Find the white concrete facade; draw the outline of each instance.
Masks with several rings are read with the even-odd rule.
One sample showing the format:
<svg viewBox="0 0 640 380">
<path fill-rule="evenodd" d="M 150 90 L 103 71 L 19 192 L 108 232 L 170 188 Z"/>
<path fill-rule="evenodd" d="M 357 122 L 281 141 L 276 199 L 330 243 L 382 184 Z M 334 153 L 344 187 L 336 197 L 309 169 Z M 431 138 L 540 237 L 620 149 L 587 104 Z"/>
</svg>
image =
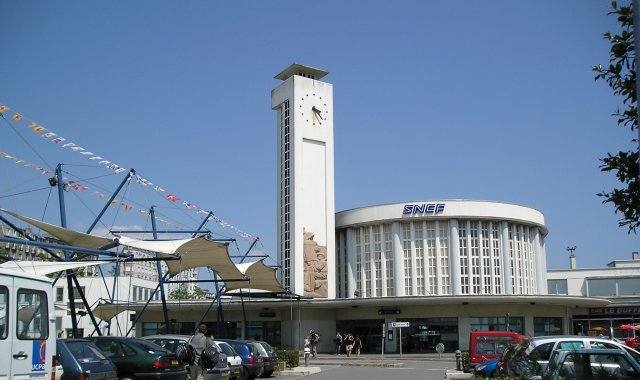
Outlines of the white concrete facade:
<svg viewBox="0 0 640 380">
<path fill-rule="evenodd" d="M 338 297 L 345 298 L 361 297 L 479 295 L 541 295 L 547 293 L 544 239 L 547 233 L 542 213 L 534 209 L 518 205 L 499 202 L 460 200 L 424 200 L 359 208 L 336 213 L 336 240 L 338 244 L 337 257 Z"/>
<path fill-rule="evenodd" d="M 334 232 L 335 227 L 333 112 L 333 90 L 331 84 L 319 80 L 326 72 L 308 67 L 294 64 L 277 76 L 283 83 L 273 90 L 271 97 L 272 108 L 277 111 L 278 211 L 278 258 L 281 268 L 278 277 L 285 288 L 297 294 L 304 294 L 304 264 L 303 249 L 305 232 L 314 234 L 314 241 L 320 246 L 326 247 L 328 268 L 335 268 L 333 251 L 335 251 Z M 335 272 L 330 270 L 327 275 L 327 298 L 335 298 Z"/>
</svg>

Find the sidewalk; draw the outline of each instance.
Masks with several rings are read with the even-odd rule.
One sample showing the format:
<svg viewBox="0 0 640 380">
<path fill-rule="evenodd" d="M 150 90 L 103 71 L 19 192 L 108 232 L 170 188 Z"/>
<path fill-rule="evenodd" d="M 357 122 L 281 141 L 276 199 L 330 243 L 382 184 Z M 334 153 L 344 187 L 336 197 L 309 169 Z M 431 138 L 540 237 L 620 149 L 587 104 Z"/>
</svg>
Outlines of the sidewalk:
<svg viewBox="0 0 640 380">
<path fill-rule="evenodd" d="M 281 371 L 277 374 L 284 376 L 291 375 L 306 375 L 321 372 L 320 366 L 360 366 L 383 367 L 403 367 L 406 361 L 443 361 L 455 363 L 455 353 L 431 354 L 403 354 L 402 357 L 398 353 L 385 354 L 383 358 L 380 354 L 362 354 L 358 357 L 352 356 L 329 354 L 318 354 L 318 358 L 310 358 L 308 367 L 304 367 L 304 357 L 300 357 L 300 366 L 298 367 Z"/>
</svg>

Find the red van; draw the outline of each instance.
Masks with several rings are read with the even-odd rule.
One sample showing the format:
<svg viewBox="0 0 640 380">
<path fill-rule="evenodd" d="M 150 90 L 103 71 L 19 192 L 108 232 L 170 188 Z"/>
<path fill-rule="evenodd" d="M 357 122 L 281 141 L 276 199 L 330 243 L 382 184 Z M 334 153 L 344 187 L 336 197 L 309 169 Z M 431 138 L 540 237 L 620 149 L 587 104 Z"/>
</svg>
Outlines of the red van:
<svg viewBox="0 0 640 380">
<path fill-rule="evenodd" d="M 515 332 L 505 331 L 474 331 L 470 333 L 469 354 L 470 366 L 473 367 L 487 360 L 499 358 L 504 350 L 507 346 L 517 344 L 525 337 Z"/>
</svg>

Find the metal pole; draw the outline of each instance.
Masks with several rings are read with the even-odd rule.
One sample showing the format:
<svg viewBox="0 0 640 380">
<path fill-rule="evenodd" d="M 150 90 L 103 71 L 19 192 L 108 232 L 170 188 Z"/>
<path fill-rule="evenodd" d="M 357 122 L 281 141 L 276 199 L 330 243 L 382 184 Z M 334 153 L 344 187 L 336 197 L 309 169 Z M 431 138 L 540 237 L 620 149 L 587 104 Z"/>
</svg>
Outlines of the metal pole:
<svg viewBox="0 0 640 380">
<path fill-rule="evenodd" d="M 386 332 L 385 329 L 385 325 L 383 322 L 382 327 L 382 331 L 381 350 L 381 358 L 382 362 L 384 359 L 384 355 L 385 347 L 384 349 L 385 343 L 385 336 Z"/>
<path fill-rule="evenodd" d="M 402 360 L 402 327 L 399 327 L 399 339 L 400 353 L 400 357 Z"/>
</svg>

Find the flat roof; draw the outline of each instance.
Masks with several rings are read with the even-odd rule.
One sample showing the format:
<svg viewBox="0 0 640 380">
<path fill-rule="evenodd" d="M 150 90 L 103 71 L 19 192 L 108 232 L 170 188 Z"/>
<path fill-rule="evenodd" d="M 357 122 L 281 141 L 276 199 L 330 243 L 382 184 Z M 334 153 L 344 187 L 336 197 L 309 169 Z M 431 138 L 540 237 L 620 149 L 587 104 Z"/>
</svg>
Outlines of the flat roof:
<svg viewBox="0 0 640 380">
<path fill-rule="evenodd" d="M 283 81 L 294 75 L 299 73 L 303 73 L 307 75 L 312 77 L 317 80 L 322 78 L 330 73 L 323 70 L 308 66 L 296 63 L 294 63 L 288 67 L 274 77 L 276 79 L 283 80 Z"/>
</svg>

